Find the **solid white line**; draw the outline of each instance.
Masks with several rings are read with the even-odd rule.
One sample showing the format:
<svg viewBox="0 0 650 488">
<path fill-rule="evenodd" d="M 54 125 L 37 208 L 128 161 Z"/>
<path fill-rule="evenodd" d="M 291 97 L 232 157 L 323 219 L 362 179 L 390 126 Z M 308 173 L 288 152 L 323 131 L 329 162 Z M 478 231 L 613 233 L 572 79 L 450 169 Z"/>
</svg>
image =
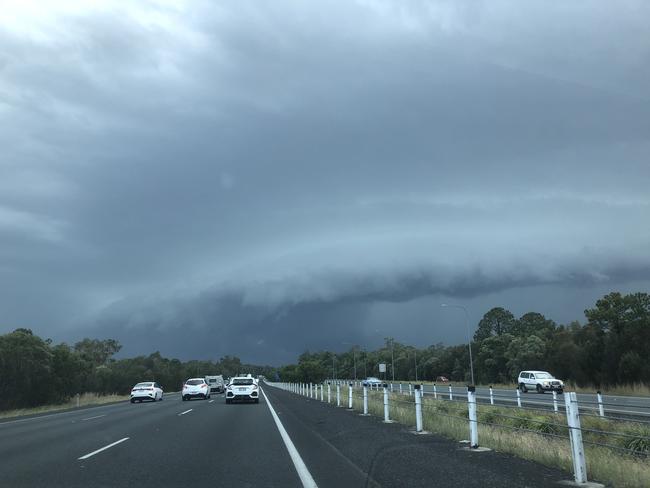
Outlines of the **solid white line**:
<svg viewBox="0 0 650 488">
<path fill-rule="evenodd" d="M 106 416 L 106 414 L 102 414 L 104 415 L 100 415 L 87 418 L 81 419 L 81 421 L 93 420 L 94 419 L 101 418 Z"/>
<path fill-rule="evenodd" d="M 263 389 L 260 388 L 277 427 L 279 431 L 301 481 L 304 488 L 318 488 L 316 483 L 310 473 L 297 450 L 276 413 Z"/>
<path fill-rule="evenodd" d="M 119 440 L 92 452 L 78 458 L 78 460 L 83 460 L 95 455 L 114 446 L 123 442 L 129 439 L 129 437 L 125 437 L 125 438 Z"/>
<path fill-rule="evenodd" d="M 185 411 L 178 414 L 178 416 L 184 415 L 192 411 L 194 409 L 189 409 Z"/>
</svg>

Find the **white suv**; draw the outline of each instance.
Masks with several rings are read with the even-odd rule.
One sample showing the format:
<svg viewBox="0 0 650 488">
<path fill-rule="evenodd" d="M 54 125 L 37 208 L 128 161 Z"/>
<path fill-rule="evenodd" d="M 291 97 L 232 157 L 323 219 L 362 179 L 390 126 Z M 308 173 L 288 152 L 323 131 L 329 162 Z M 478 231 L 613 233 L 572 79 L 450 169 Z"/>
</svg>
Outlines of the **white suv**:
<svg viewBox="0 0 650 488">
<path fill-rule="evenodd" d="M 543 393 L 546 391 L 556 391 L 561 394 L 563 393 L 564 385 L 562 381 L 555 378 L 549 373 L 545 371 L 523 371 L 519 373 L 517 382 L 519 388 L 522 393 L 526 393 L 530 390 L 534 390 L 539 393 Z"/>
<path fill-rule="evenodd" d="M 230 404 L 236 401 L 252 401 L 259 404 L 259 388 L 256 380 L 249 376 L 243 376 L 231 378 L 226 390 L 226 403 Z"/>
</svg>

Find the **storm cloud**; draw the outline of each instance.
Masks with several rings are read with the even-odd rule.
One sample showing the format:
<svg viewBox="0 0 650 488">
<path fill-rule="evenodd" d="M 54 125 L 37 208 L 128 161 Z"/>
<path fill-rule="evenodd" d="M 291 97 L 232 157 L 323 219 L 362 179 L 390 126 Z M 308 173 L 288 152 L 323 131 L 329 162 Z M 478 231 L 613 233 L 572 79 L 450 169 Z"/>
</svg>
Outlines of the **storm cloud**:
<svg viewBox="0 0 650 488">
<path fill-rule="evenodd" d="M 575 319 L 604 292 L 650 290 L 650 39 L 648 2 L 627 0 L 614 5 L 595 1 L 569 4 L 458 1 L 297 3 L 149 1 L 107 2 L 11 2 L 0 14 L 0 306 L 0 333 L 24 326 L 61 341 L 90 335 L 118 338 L 128 354 L 161 352 L 186 358 L 238 354 L 252 362 L 288 361 L 307 348 L 344 348 L 342 341 L 374 346 L 386 335 L 421 344 L 463 341 L 463 318 L 438 305 L 450 302 L 467 304 L 473 324 L 491 306 L 504 306 L 519 314 L 535 309 L 562 323 Z"/>
</svg>

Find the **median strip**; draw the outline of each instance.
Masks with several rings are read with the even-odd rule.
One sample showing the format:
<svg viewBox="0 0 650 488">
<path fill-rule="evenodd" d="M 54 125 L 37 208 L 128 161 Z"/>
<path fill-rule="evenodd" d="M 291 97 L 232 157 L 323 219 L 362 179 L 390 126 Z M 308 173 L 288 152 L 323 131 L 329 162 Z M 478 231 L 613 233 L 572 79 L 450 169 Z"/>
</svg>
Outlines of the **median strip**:
<svg viewBox="0 0 650 488">
<path fill-rule="evenodd" d="M 124 442 L 129 439 L 129 437 L 125 437 L 125 438 L 119 440 L 92 452 L 78 458 L 78 460 L 84 460 L 93 456 L 97 454 L 123 442 Z"/>
</svg>

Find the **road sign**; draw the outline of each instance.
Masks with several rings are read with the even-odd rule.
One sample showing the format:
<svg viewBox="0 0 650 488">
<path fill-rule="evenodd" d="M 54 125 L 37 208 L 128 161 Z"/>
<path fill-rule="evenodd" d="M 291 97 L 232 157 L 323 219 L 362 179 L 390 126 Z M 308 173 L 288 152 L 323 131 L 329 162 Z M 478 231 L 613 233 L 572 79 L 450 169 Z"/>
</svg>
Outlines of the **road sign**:
<svg viewBox="0 0 650 488">
<path fill-rule="evenodd" d="M 385 373 L 386 371 L 386 364 L 384 363 L 380 363 L 379 366 L 379 372 L 381 373 Z"/>
</svg>

